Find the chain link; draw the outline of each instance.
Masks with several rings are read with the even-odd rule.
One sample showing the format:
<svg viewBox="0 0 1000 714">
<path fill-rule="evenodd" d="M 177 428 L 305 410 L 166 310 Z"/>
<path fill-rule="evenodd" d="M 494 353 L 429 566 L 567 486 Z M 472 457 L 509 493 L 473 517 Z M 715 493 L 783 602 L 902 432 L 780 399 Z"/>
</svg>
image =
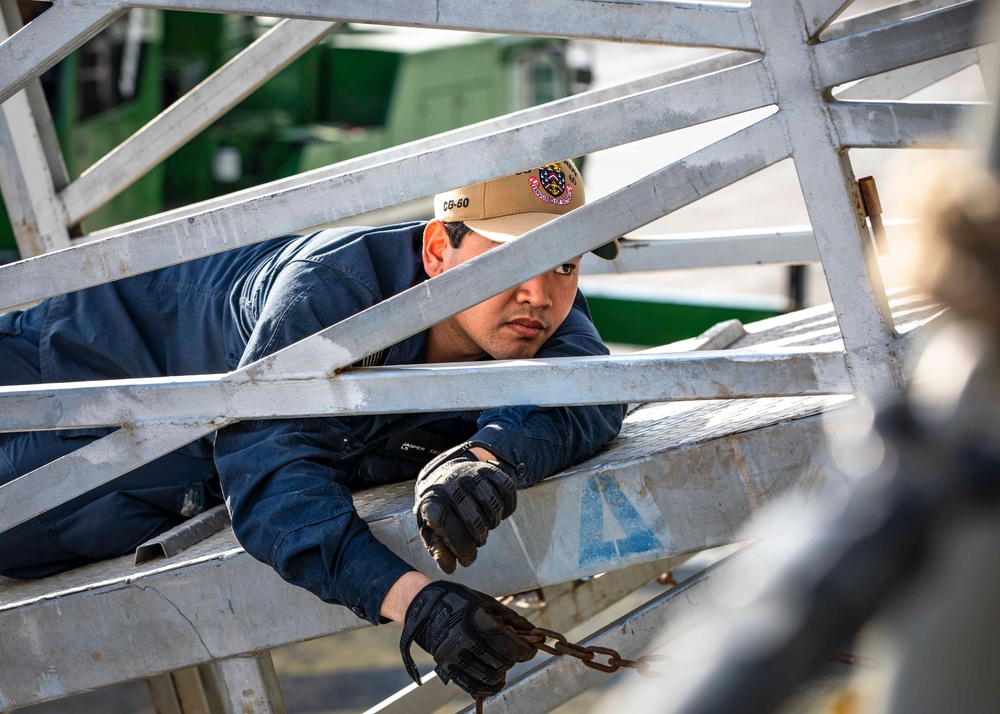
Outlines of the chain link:
<svg viewBox="0 0 1000 714">
<path fill-rule="evenodd" d="M 525 641 L 542 651 L 554 655 L 568 655 L 579 660 L 588 668 L 607 673 L 613 673 L 623 668 L 633 669 L 642 676 L 656 678 L 668 676 L 663 672 L 651 671 L 651 663 L 668 661 L 669 657 L 652 655 L 644 656 L 634 660 L 625 659 L 614 649 L 597 646 L 584 646 L 569 642 L 565 636 L 560 633 L 542 628 L 535 628 L 531 630 L 517 632 Z M 596 660 L 598 656 L 607 659 L 603 662 Z M 553 645 L 546 644 L 549 639 L 555 640 Z"/>
</svg>

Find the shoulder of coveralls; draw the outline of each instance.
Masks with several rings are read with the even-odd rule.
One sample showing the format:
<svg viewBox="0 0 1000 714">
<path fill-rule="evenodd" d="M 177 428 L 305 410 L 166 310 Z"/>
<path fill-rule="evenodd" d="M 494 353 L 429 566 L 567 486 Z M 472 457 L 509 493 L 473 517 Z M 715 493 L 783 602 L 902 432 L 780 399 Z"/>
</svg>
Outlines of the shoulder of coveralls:
<svg viewBox="0 0 1000 714">
<path fill-rule="evenodd" d="M 385 299 L 426 279 L 422 269 L 421 252 L 423 229 L 427 222 L 411 222 L 380 227 L 359 227 L 325 230 L 307 236 L 297 248 L 294 259 L 325 265 L 350 275 L 359 270 L 372 271 L 378 283 L 377 293 Z"/>
</svg>

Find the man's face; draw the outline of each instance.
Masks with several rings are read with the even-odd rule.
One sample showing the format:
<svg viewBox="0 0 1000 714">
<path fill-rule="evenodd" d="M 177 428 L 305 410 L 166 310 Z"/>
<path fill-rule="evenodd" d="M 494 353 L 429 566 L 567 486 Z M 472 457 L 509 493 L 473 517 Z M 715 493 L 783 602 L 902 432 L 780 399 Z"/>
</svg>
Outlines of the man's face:
<svg viewBox="0 0 1000 714">
<path fill-rule="evenodd" d="M 428 342 L 428 361 L 462 361 L 479 359 L 487 355 L 497 359 L 517 359 L 534 357 L 543 344 L 563 322 L 571 309 L 577 290 L 580 259 L 572 260 L 464 311 L 432 327 Z M 445 240 L 439 262 L 428 269 L 427 244 L 425 239 L 425 269 L 432 276 L 461 264 L 501 245 L 473 232 L 465 235 L 459 248 L 455 249 Z"/>
</svg>

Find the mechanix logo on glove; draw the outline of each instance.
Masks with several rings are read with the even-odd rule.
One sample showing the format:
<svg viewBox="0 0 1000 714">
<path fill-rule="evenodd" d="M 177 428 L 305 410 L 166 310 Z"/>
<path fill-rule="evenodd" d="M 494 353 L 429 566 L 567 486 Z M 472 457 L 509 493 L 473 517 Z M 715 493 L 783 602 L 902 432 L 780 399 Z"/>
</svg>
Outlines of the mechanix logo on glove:
<svg viewBox="0 0 1000 714">
<path fill-rule="evenodd" d="M 516 508 L 517 490 L 515 482 L 504 470 L 501 463 L 480 461 L 471 450 L 473 444 L 465 443 L 445 452 L 429 463 L 421 471 L 416 482 L 414 511 L 422 541 L 442 571 L 449 574 L 454 572 L 457 562 L 466 567 L 475 561 L 478 548 L 485 544 L 490 530 L 497 527 L 502 519 L 509 517 Z"/>
</svg>

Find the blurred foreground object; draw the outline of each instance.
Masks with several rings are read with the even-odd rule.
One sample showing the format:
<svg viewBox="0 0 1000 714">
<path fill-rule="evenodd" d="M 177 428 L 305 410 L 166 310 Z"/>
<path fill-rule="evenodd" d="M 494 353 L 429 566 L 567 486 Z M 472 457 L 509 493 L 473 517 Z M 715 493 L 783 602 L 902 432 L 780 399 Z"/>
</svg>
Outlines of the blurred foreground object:
<svg viewBox="0 0 1000 714">
<path fill-rule="evenodd" d="M 867 467 L 855 475 L 844 511 L 830 523 L 815 522 L 763 545 L 758 560 L 773 573 L 762 593 L 730 627 L 715 656 L 715 665 L 674 708 L 664 707 L 661 696 L 647 696 L 645 711 L 671 711 L 686 714 L 747 714 L 779 711 L 796 690 L 823 670 L 871 620 L 888 640 L 890 658 L 879 664 L 880 692 L 868 699 L 850 696 L 849 703 L 795 711 L 880 712 L 926 714 L 953 711 L 971 714 L 1000 712 L 1000 681 L 993 670 L 1000 659 L 1000 410 L 1000 184 L 992 171 L 974 170 L 950 179 L 936 190 L 918 282 L 951 307 L 948 325 L 931 340 L 905 393 L 871 414 L 871 425 L 852 443 L 833 444 L 839 452 L 871 454 Z"/>
</svg>

